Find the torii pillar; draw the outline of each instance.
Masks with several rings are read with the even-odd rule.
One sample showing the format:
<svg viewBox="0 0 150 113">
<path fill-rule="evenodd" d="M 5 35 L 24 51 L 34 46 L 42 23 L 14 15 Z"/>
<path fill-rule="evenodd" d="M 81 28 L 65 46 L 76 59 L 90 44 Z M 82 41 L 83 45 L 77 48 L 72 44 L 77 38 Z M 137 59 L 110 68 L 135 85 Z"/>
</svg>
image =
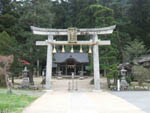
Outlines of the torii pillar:
<svg viewBox="0 0 150 113">
<path fill-rule="evenodd" d="M 94 85 L 95 89 L 93 90 L 100 90 L 100 72 L 99 59 L 99 45 L 97 44 L 93 46 L 93 63 L 94 67 L 93 65 L 94 69 Z M 93 36 L 93 42 L 97 42 L 98 40 L 98 36 L 99 35 L 95 34 Z"/>
<path fill-rule="evenodd" d="M 47 58 L 46 71 L 46 79 L 45 80 L 46 84 L 45 88 L 46 86 L 46 90 L 51 90 L 51 85 L 52 71 L 52 48 L 53 48 L 51 44 L 48 44 L 47 51 Z M 53 41 L 53 36 L 52 35 L 48 35 L 48 41 Z"/>
</svg>

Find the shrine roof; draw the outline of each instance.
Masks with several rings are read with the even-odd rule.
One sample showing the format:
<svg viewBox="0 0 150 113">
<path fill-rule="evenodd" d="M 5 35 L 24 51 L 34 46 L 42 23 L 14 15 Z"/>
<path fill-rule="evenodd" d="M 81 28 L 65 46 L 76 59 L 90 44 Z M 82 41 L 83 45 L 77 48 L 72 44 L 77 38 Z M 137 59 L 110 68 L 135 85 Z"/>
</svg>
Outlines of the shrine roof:
<svg viewBox="0 0 150 113">
<path fill-rule="evenodd" d="M 73 59 L 77 61 L 79 63 L 89 63 L 88 54 L 89 53 L 58 53 L 54 54 L 54 62 L 57 63 L 64 63 L 69 59 Z"/>
<path fill-rule="evenodd" d="M 138 63 L 150 62 L 150 56 L 143 56 L 145 57 L 141 57 L 138 61 Z"/>
</svg>

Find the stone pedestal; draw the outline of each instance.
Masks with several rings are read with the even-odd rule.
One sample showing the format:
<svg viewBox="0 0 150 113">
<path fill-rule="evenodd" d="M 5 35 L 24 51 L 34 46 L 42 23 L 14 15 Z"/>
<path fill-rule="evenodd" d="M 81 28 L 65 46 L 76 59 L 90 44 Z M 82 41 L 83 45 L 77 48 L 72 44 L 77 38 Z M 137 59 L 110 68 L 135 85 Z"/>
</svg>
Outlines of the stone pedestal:
<svg viewBox="0 0 150 113">
<path fill-rule="evenodd" d="M 80 71 L 80 75 L 79 79 L 81 80 L 85 79 L 84 78 L 83 74 L 84 76 L 84 71 Z"/>
<path fill-rule="evenodd" d="M 59 71 L 58 74 L 57 80 L 58 79 L 62 79 L 62 74 L 61 73 L 63 72 Z"/>
<path fill-rule="evenodd" d="M 127 89 L 129 85 L 126 80 L 125 77 L 123 77 L 120 84 L 120 88 L 123 90 L 127 90 Z"/>
<path fill-rule="evenodd" d="M 29 82 L 29 78 L 28 77 L 24 77 L 22 83 L 21 82 L 21 87 L 27 89 L 25 88 L 29 88 L 30 83 Z"/>
</svg>

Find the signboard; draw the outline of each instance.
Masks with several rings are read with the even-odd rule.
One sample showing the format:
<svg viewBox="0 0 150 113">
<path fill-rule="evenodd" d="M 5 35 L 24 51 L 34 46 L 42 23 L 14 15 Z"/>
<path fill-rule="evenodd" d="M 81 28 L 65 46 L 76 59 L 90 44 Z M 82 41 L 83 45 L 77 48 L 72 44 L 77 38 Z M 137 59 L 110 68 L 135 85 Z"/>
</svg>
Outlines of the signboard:
<svg viewBox="0 0 150 113">
<path fill-rule="evenodd" d="M 68 42 L 71 43 L 76 43 L 77 41 L 77 28 L 68 28 Z"/>
</svg>

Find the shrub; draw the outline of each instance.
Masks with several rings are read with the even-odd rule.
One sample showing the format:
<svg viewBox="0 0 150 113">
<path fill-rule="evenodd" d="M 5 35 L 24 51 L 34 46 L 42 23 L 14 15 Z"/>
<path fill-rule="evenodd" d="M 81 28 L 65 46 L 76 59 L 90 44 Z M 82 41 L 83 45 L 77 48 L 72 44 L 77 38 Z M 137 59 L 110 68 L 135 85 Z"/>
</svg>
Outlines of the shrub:
<svg viewBox="0 0 150 113">
<path fill-rule="evenodd" d="M 132 73 L 135 79 L 138 81 L 139 85 L 143 85 L 141 84 L 146 81 L 146 80 L 150 78 L 150 73 L 148 69 L 143 67 L 144 66 L 140 66 L 136 65 L 137 66 L 133 66 L 132 69 Z"/>
</svg>

